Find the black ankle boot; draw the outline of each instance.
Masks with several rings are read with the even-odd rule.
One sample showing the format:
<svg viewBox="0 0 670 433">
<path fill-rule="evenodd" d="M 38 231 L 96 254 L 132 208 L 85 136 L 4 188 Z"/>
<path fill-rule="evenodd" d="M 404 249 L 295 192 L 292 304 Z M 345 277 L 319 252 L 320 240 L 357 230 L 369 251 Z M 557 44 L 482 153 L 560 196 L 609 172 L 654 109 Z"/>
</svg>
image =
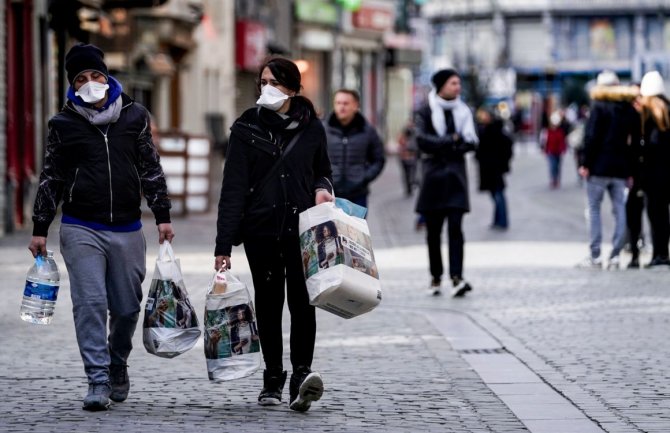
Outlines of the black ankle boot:
<svg viewBox="0 0 670 433">
<path fill-rule="evenodd" d="M 287 372 L 282 370 L 281 368 L 273 368 L 264 370 L 263 375 L 263 388 L 258 398 L 259 405 L 277 405 L 281 404 L 283 388 L 287 377 Z"/>
</svg>

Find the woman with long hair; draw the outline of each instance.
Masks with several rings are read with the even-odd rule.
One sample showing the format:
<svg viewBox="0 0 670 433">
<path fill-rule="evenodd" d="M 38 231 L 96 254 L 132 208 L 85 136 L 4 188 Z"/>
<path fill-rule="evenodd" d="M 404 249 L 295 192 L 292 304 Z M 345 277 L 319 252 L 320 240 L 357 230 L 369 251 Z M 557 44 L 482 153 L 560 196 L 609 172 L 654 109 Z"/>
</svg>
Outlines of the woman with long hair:
<svg viewBox="0 0 670 433">
<path fill-rule="evenodd" d="M 334 200 L 331 189 L 332 177 L 325 132 L 310 100 L 300 95 L 301 75 L 296 65 L 290 60 L 280 57 L 270 57 L 259 70 L 258 80 L 259 99 L 256 106 L 244 112 L 231 128 L 218 211 L 215 268 L 231 268 L 231 247 L 243 241 L 254 284 L 258 328 L 265 365 L 262 390 L 258 398 L 259 405 L 280 405 L 287 373 L 282 366 L 282 319 L 285 291 L 291 317 L 290 356 L 293 369 L 290 381 L 290 409 L 304 412 L 323 394 L 323 384 L 320 374 L 311 371 L 316 333 L 315 309 L 310 305 L 303 271 L 298 229 L 298 215 L 313 205 Z"/>
<path fill-rule="evenodd" d="M 670 266 L 668 246 L 670 239 L 670 214 L 669 210 L 670 202 L 670 169 L 670 124 L 669 103 L 664 94 L 665 90 L 663 79 L 658 71 L 651 71 L 644 75 L 640 87 L 643 129 L 642 164 L 642 187 L 645 193 L 647 201 L 647 210 L 651 228 L 653 250 L 651 262 L 646 267 Z"/>
</svg>

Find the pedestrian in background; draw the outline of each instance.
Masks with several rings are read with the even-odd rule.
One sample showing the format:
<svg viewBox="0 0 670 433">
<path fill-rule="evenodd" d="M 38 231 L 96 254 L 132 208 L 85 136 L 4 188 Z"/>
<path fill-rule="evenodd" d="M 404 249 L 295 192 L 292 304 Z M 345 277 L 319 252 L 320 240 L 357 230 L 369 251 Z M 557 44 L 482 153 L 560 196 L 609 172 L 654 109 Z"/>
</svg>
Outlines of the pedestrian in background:
<svg viewBox="0 0 670 433">
<path fill-rule="evenodd" d="M 454 69 L 445 69 L 437 72 L 432 76 L 433 89 L 429 93 L 427 103 L 416 112 L 415 119 L 417 144 L 423 155 L 422 160 L 423 179 L 415 211 L 425 217 L 430 268 L 432 279 L 429 289 L 433 295 L 439 295 L 441 291 L 443 268 L 441 250 L 441 232 L 446 218 L 448 230 L 449 272 L 452 284 L 452 296 L 460 297 L 473 288 L 463 278 L 464 242 L 462 227 L 463 215 L 470 210 L 468 191 L 468 179 L 465 160 L 465 153 L 475 150 L 478 139 L 472 114 L 468 106 L 460 99 L 461 87 L 460 77 Z"/>
<path fill-rule="evenodd" d="M 653 249 L 651 261 L 645 266 L 649 268 L 664 267 L 670 266 L 670 260 L 668 250 L 668 245 L 670 238 L 670 215 L 669 210 L 670 200 L 670 125 L 669 102 L 665 95 L 665 88 L 663 79 L 658 71 L 650 71 L 643 76 L 640 86 L 643 125 L 642 168 L 642 187 L 645 193 L 647 201 L 647 210 L 650 223 Z"/>
<path fill-rule="evenodd" d="M 605 70 L 598 75 L 597 84 L 591 91 L 592 101 L 589 118 L 585 127 L 583 157 L 580 162 L 579 173 L 586 181 L 590 234 L 590 254 L 578 266 L 588 268 L 602 268 L 601 254 L 602 234 L 601 206 L 606 192 L 611 199 L 615 225 L 612 240 L 612 247 L 606 267 L 611 270 L 619 269 L 620 265 L 619 255 L 625 243 L 626 225 L 625 194 L 628 180 L 632 174 L 632 161 L 631 145 L 639 128 L 639 117 L 632 104 L 637 94 L 635 88 L 618 86 L 619 80 L 614 72 Z"/>
<path fill-rule="evenodd" d="M 479 191 L 489 191 L 492 198 L 494 206 L 493 218 L 490 228 L 494 230 L 508 230 L 508 216 L 506 200 L 504 193 L 505 185 L 504 176 L 510 169 L 510 163 L 513 153 L 513 140 L 504 132 L 502 120 L 489 110 L 481 107 L 477 112 L 479 145 L 475 153 L 479 166 Z"/>
<path fill-rule="evenodd" d="M 547 158 L 549 164 L 550 184 L 550 189 L 556 189 L 560 187 L 561 175 L 561 168 L 562 158 L 567 148 L 566 137 L 562 124 L 561 115 L 557 110 L 549 117 L 549 124 L 545 134 L 544 142 L 542 146 Z"/>
<path fill-rule="evenodd" d="M 403 185 L 406 197 L 410 197 L 416 184 L 417 159 L 418 155 L 414 127 L 413 122 L 410 121 L 402 130 L 398 138 L 398 151 L 400 159 L 401 167 L 403 171 Z"/>
<path fill-rule="evenodd" d="M 243 241 L 254 285 L 258 329 L 265 366 L 262 389 L 258 397 L 259 405 L 280 405 L 287 375 L 282 362 L 282 316 L 286 292 L 291 321 L 290 342 L 290 358 L 293 369 L 289 386 L 290 395 L 289 408 L 304 412 L 324 393 L 321 375 L 311 371 L 316 333 L 315 308 L 310 305 L 304 276 L 298 228 L 299 214 L 310 207 L 333 200 L 331 193 L 331 170 L 325 132 L 310 100 L 300 95 L 301 75 L 296 65 L 290 60 L 280 57 L 271 57 L 260 69 L 258 77 L 259 98 L 256 106 L 245 111 L 232 126 L 224 170 L 218 213 L 215 253 L 215 269 L 230 268 L 232 246 Z"/>
<path fill-rule="evenodd" d="M 145 276 L 146 246 L 141 223 L 141 197 L 143 193 L 155 217 L 160 243 L 173 240 L 174 234 L 170 221 L 170 204 L 164 175 L 150 129 L 150 116 L 147 110 L 123 93 L 122 85 L 108 73 L 103 52 L 95 46 L 79 44 L 69 50 L 64 60 L 69 86 L 65 107 L 50 120 L 44 165 L 35 202 L 33 215 L 34 229 L 29 248 L 33 255 L 45 255 L 48 229 L 55 216 L 58 205 L 63 200 L 60 234 L 60 248 L 68 271 L 76 335 L 89 386 L 82 405 L 85 410 L 107 410 L 111 400 L 122 403 L 127 397 L 130 386 L 126 364 L 132 347 L 132 339 L 141 309 L 142 283 Z M 106 333 L 108 310 L 110 333 Z"/>
<path fill-rule="evenodd" d="M 380 175 L 385 163 L 384 149 L 383 144 L 377 132 L 359 111 L 360 105 L 360 96 L 355 90 L 347 89 L 338 89 L 334 95 L 334 109 L 324 123 L 328 144 L 328 152 L 332 166 L 335 193 L 339 197 L 347 199 L 360 206 L 367 207 L 367 199 L 369 191 L 368 185 Z"/>
</svg>

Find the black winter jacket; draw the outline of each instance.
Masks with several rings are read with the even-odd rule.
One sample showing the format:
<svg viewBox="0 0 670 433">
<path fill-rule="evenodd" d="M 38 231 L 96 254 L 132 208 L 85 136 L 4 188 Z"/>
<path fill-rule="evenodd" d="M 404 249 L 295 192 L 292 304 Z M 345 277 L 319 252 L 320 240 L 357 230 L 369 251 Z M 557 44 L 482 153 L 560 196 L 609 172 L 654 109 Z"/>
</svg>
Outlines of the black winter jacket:
<svg viewBox="0 0 670 433">
<path fill-rule="evenodd" d="M 94 126 L 74 109 L 69 101 L 60 113 L 51 118 L 48 124 L 48 138 L 44 163 L 34 207 L 33 219 L 35 236 L 47 236 L 48 228 L 55 216 L 58 204 L 63 200 L 63 213 L 82 220 L 110 225 L 123 225 L 139 220 L 141 216 L 141 197 L 143 193 L 155 216 L 157 224 L 170 222 L 170 206 L 165 179 L 157 150 L 152 141 L 148 111 L 126 95 L 121 94 L 123 106 L 118 121 L 107 125 Z"/>
<path fill-rule="evenodd" d="M 224 255 L 229 256 L 233 245 L 253 237 L 267 237 L 298 236 L 298 219 L 299 213 L 315 205 L 315 191 L 319 188 L 325 188 L 331 191 L 331 169 L 327 151 L 326 139 L 323 127 L 319 119 L 313 116 L 303 128 L 302 134 L 290 152 L 284 157 L 282 152 L 297 130 L 285 130 L 282 135 L 273 134 L 260 122 L 258 108 L 250 108 L 232 126 L 224 170 L 218 213 L 215 256 Z M 281 166 L 258 195 L 254 190 L 279 158 Z"/>
<path fill-rule="evenodd" d="M 497 191 L 505 188 L 504 174 L 510 171 L 510 163 L 513 153 L 513 140 L 504 132 L 502 120 L 494 119 L 489 124 L 480 126 L 478 130 L 479 145 L 476 151 L 476 157 L 479 163 L 479 178 L 480 182 L 479 187 L 479 191 Z"/>
<path fill-rule="evenodd" d="M 622 178 L 627 178 L 633 174 L 633 157 L 631 145 L 638 141 L 640 126 L 639 116 L 631 104 L 631 99 L 634 95 L 628 88 L 615 86 L 617 87 L 598 87 L 591 91 L 592 104 L 588 120 L 585 127 L 583 151 L 581 157 L 580 164 L 589 169 L 589 174 L 595 176 Z"/>
<path fill-rule="evenodd" d="M 356 113 L 354 118 L 348 128 L 343 128 L 333 112 L 324 124 L 328 143 L 328 152 L 332 166 L 335 194 L 339 197 L 350 199 L 356 198 L 368 194 L 368 184 L 380 175 L 385 163 L 385 159 L 383 143 L 373 126 L 368 123 L 360 113 Z"/>
<path fill-rule="evenodd" d="M 662 132 L 651 115 L 646 121 L 644 125 L 644 144 L 641 148 L 642 160 L 640 171 L 641 171 L 641 186 L 647 194 L 658 195 L 665 197 L 670 197 L 670 129 Z M 670 111 L 670 102 L 663 97 L 663 98 Z"/>
<path fill-rule="evenodd" d="M 414 116 L 417 144 L 422 154 L 422 166 L 423 178 L 415 210 L 419 213 L 434 210 L 442 210 L 450 208 L 460 209 L 466 212 L 470 210 L 468 190 L 468 178 L 464 154 L 475 149 L 475 144 L 463 142 L 462 139 L 454 140 L 453 116 L 450 110 L 445 110 L 445 116 L 447 123 L 447 133 L 444 137 L 438 135 L 432 124 L 430 107 L 426 104 L 416 112 Z"/>
</svg>

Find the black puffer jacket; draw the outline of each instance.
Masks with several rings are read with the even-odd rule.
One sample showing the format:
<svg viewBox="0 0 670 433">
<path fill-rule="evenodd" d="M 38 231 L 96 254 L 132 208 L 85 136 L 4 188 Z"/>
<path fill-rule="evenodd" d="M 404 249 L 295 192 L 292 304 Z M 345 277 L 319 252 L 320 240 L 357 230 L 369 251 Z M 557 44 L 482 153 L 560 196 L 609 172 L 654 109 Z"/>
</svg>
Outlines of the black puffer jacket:
<svg viewBox="0 0 670 433">
<path fill-rule="evenodd" d="M 328 152 L 332 165 L 335 194 L 339 197 L 350 199 L 359 197 L 368 194 L 368 184 L 380 175 L 385 163 L 383 144 L 378 134 L 372 125 L 370 125 L 360 113 L 356 113 L 354 118 L 349 126 L 344 129 L 333 112 L 324 124 L 328 143 Z"/>
<path fill-rule="evenodd" d="M 315 191 L 319 188 L 331 189 L 331 167 L 327 152 L 326 138 L 322 124 L 314 114 L 302 130 L 302 134 L 290 152 L 284 158 L 282 152 L 298 130 L 285 130 L 280 134 L 273 134 L 260 121 L 258 108 L 250 108 L 232 126 L 227 153 L 218 212 L 215 255 L 230 255 L 232 246 L 241 240 L 258 237 L 298 236 L 298 219 L 299 213 L 315 205 Z M 275 162 L 281 158 L 281 165 L 265 188 L 258 194 L 253 191 L 270 171 Z"/>
<path fill-rule="evenodd" d="M 466 212 L 470 210 L 468 187 L 468 179 L 464 153 L 475 150 L 476 144 L 453 139 L 453 135 L 456 131 L 453 122 L 453 116 L 450 110 L 445 110 L 445 119 L 447 123 L 447 133 L 444 137 L 438 135 L 432 124 L 430 107 L 426 104 L 416 112 L 414 117 L 417 143 L 422 155 L 422 166 L 423 178 L 415 210 L 419 213 L 435 210 L 442 210 L 450 208 L 460 209 Z"/>
<path fill-rule="evenodd" d="M 35 203 L 33 216 L 35 236 L 47 236 L 48 228 L 54 218 L 58 204 L 63 200 L 63 213 L 82 220 L 110 225 L 123 225 L 139 220 L 141 216 L 141 196 L 144 195 L 156 218 L 157 224 L 170 222 L 170 202 L 158 152 L 152 141 L 149 114 L 144 107 L 122 94 L 123 107 L 118 121 L 107 125 L 95 126 L 73 109 L 69 101 L 61 112 L 50 119 L 45 159 Z"/>
<path fill-rule="evenodd" d="M 592 103 L 589 118 L 585 126 L 583 151 L 581 157 L 580 164 L 589 169 L 589 174 L 595 176 L 622 178 L 627 178 L 633 174 L 633 156 L 630 145 L 638 141 L 640 126 L 639 116 L 633 107 L 631 103 L 636 94 L 632 89 L 616 86 L 612 87 L 600 86 L 593 89 L 591 93 Z"/>
</svg>

